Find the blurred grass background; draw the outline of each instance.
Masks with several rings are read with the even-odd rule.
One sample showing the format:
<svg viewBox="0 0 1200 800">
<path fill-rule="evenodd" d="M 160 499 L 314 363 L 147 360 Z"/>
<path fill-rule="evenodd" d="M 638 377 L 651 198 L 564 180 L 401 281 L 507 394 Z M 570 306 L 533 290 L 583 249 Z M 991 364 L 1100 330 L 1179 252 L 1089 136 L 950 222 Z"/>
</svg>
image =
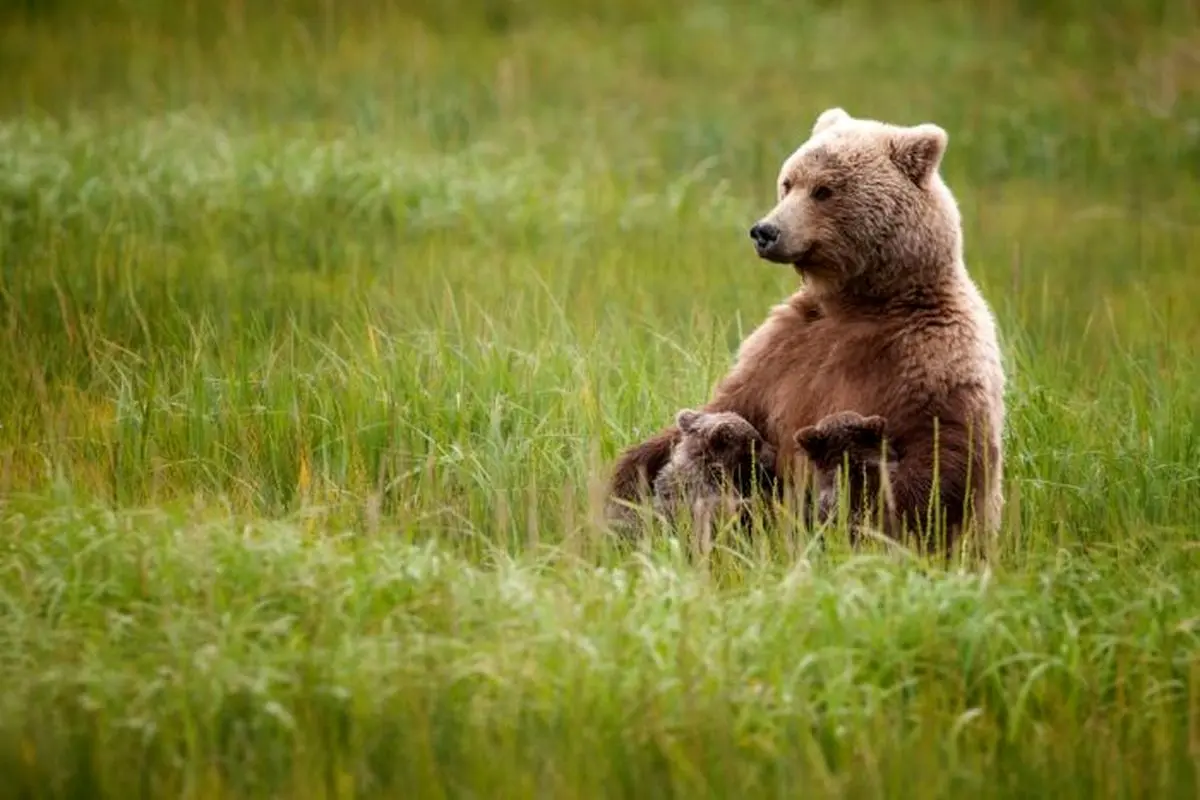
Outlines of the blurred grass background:
<svg viewBox="0 0 1200 800">
<path fill-rule="evenodd" d="M 1194 532 L 1200 517 L 1196 288 L 1200 288 L 1200 8 L 1193 2 L 717 2 L 271 2 L 29 1 L 0 10 L 0 524 L 3 528 L 0 761 L 15 796 L 350 796 L 417 784 L 416 795 L 813 794 L 819 796 L 1007 796 L 1052 785 L 1072 796 L 1194 794 L 1199 736 Z M 754 258 L 745 230 L 772 203 L 775 172 L 824 108 L 900 123 L 937 122 L 951 134 L 943 170 L 963 209 L 968 265 L 997 313 L 1010 372 L 1006 535 L 1001 559 L 985 573 L 927 575 L 893 559 L 808 552 L 804 538 L 731 545 L 710 572 L 682 564 L 666 543 L 631 559 L 609 551 L 588 518 L 600 478 L 617 451 L 706 396 L 740 340 L 797 282 Z"/>
</svg>

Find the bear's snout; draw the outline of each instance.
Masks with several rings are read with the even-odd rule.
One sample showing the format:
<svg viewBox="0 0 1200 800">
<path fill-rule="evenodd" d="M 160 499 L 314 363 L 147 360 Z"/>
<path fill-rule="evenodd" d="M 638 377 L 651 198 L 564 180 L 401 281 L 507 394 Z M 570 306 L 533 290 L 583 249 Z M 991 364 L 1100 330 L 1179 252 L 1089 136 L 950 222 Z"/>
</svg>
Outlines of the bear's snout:
<svg viewBox="0 0 1200 800">
<path fill-rule="evenodd" d="M 758 222 L 750 228 L 749 234 L 753 241 L 757 252 L 761 256 L 765 256 L 778 244 L 781 234 L 780 228 L 775 224 L 768 222 Z"/>
</svg>

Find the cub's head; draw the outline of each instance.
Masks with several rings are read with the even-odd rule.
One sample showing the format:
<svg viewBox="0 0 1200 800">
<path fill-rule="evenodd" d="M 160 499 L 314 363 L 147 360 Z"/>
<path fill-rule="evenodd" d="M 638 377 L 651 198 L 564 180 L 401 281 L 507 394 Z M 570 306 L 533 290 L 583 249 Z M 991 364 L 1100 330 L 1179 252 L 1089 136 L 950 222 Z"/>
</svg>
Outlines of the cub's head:
<svg viewBox="0 0 1200 800">
<path fill-rule="evenodd" d="M 793 265 L 802 274 L 837 291 L 887 295 L 914 281 L 937 280 L 941 271 L 954 268 L 961 258 L 961 234 L 958 207 L 937 171 L 948 144 L 948 133 L 933 123 L 903 126 L 852 117 L 840 108 L 831 108 L 818 116 L 810 136 L 783 164 L 777 179 L 777 204 L 749 230 L 758 256 L 768 261 Z"/>
<path fill-rule="evenodd" d="M 802 428 L 794 434 L 795 442 L 817 468 L 823 471 L 834 470 L 842 464 L 844 453 L 851 465 L 877 467 L 886 460 L 891 461 L 897 455 L 888 448 L 885 439 L 886 420 L 879 415 L 864 416 L 852 411 L 844 411 L 826 417 L 816 424 Z"/>
<path fill-rule="evenodd" d="M 676 415 L 676 424 L 683 435 L 678 446 L 679 456 L 690 461 L 701 461 L 731 468 L 746 462 L 753 452 L 754 458 L 764 460 L 769 447 L 757 429 L 741 416 L 732 412 L 705 412 L 682 408 Z"/>
</svg>

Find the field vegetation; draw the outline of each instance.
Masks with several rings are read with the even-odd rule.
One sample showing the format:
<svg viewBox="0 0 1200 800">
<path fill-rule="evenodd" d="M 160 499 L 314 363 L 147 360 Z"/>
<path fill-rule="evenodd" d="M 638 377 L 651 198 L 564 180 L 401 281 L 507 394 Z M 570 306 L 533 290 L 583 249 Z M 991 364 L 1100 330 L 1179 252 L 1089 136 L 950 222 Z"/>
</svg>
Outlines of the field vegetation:
<svg viewBox="0 0 1200 800">
<path fill-rule="evenodd" d="M 268 0 L 28 0 L 0 10 L 0 785 L 4 797 L 1029 797 L 1196 797 L 1200 775 L 1200 314 L 1200 9 L 1192 2 L 886 3 L 875 0 L 621 0 L 580 6 L 566 0 Z M 937 122 L 951 135 L 943 172 L 963 207 L 968 264 L 999 320 L 1010 383 L 1005 532 L 988 564 L 928 565 L 883 549 L 851 552 L 834 537 L 823 551 L 801 532 L 724 543 L 707 566 L 666 536 L 634 550 L 616 547 L 595 522 L 603 475 L 618 451 L 705 398 L 743 336 L 798 283 L 795 274 L 756 260 L 745 230 L 772 203 L 775 172 L 825 107 L 900 123 Z"/>
</svg>

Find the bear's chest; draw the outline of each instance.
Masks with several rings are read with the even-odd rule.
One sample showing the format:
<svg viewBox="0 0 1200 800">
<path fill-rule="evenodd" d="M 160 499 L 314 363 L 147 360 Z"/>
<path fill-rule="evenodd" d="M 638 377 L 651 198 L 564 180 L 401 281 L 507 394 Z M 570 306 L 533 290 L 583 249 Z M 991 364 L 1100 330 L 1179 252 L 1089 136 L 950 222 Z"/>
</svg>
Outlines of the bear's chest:
<svg viewBox="0 0 1200 800">
<path fill-rule="evenodd" d="M 737 388 L 747 408 L 755 408 L 768 429 L 764 433 L 784 451 L 791 449 L 791 433 L 836 411 L 854 410 L 865 415 L 883 413 L 892 387 L 896 385 L 906 368 L 904 353 L 893 345 L 894 340 L 887 329 L 828 317 L 806 318 L 798 314 L 779 313 L 752 334 L 742 347 L 734 373 L 738 378 Z"/>
</svg>

